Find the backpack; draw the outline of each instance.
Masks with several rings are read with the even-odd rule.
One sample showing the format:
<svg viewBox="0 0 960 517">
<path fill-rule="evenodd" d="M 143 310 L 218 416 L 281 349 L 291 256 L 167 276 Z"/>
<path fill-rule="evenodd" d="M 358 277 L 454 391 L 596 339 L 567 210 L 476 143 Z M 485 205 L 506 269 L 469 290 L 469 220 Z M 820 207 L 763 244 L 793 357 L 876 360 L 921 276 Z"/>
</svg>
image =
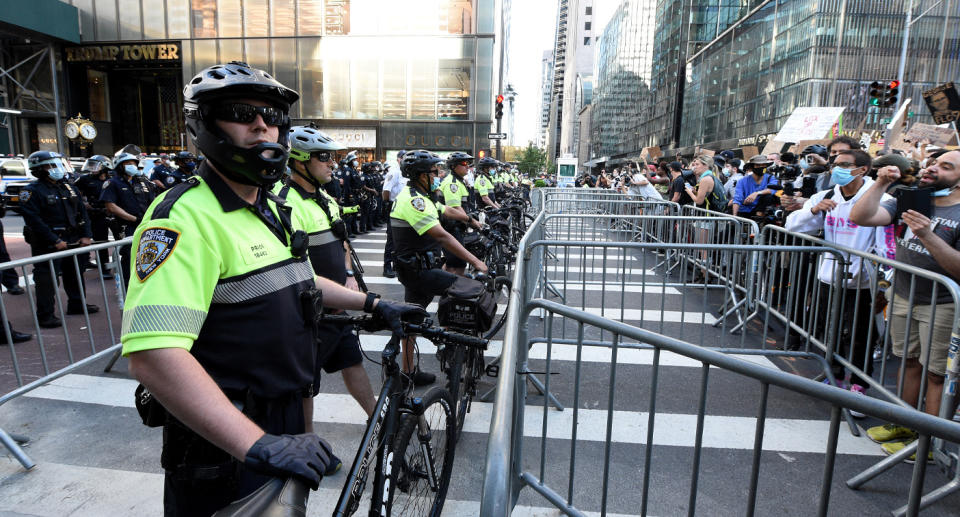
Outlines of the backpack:
<svg viewBox="0 0 960 517">
<path fill-rule="evenodd" d="M 723 186 L 720 182 L 718 177 L 709 171 L 704 174 L 704 176 L 709 175 L 713 177 L 714 181 L 714 185 L 711 193 L 706 196 L 705 200 L 707 209 L 715 211 L 725 211 L 728 202 L 726 194 Z"/>
</svg>

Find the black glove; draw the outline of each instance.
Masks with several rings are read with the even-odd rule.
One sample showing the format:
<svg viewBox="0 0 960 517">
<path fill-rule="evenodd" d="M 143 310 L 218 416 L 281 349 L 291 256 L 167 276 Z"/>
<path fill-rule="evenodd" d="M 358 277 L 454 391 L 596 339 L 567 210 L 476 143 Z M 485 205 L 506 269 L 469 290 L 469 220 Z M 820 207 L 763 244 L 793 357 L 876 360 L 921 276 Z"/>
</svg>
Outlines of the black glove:
<svg viewBox="0 0 960 517">
<path fill-rule="evenodd" d="M 295 476 L 307 482 L 313 489 L 317 489 L 331 459 L 332 455 L 330 446 L 322 439 L 311 433 L 292 435 L 279 435 L 264 434 L 247 452 L 243 463 L 248 467 L 258 472 L 284 478 Z"/>
<path fill-rule="evenodd" d="M 426 311 L 418 305 L 402 302 L 380 299 L 378 304 L 373 308 L 373 314 L 387 323 L 390 327 L 393 333 L 401 337 L 405 336 L 401 323 L 401 319 L 408 322 L 419 323 L 429 315 Z"/>
</svg>

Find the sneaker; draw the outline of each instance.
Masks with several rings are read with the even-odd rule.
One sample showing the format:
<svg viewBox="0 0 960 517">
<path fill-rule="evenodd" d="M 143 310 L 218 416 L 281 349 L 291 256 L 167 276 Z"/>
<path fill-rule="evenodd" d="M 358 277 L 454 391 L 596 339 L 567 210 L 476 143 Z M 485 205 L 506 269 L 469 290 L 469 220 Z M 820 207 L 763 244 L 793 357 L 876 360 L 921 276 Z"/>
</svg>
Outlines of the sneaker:
<svg viewBox="0 0 960 517">
<path fill-rule="evenodd" d="M 865 388 L 858 384 L 854 384 L 850 386 L 850 391 L 862 396 L 865 395 Z M 863 418 L 866 416 L 865 414 L 851 409 L 850 414 L 855 418 Z"/>
<path fill-rule="evenodd" d="M 888 442 L 896 440 L 911 439 L 916 438 L 916 433 L 908 428 L 894 424 L 884 424 L 886 425 L 872 427 L 867 430 L 867 436 L 875 442 L 880 443 Z"/>
<path fill-rule="evenodd" d="M 25 294 L 25 290 L 23 288 L 18 285 L 15 286 L 7 289 L 7 292 L 12 295 L 21 295 Z"/>
<path fill-rule="evenodd" d="M 913 438 L 905 441 L 901 441 L 885 443 L 881 445 L 881 450 L 888 455 L 892 455 L 900 451 L 908 445 L 914 442 L 917 438 Z M 916 452 L 903 461 L 909 464 L 914 464 L 916 460 Z M 928 450 L 927 462 L 933 462 L 933 457 L 932 450 Z"/>
<path fill-rule="evenodd" d="M 424 386 L 432 384 L 436 381 L 436 375 L 424 372 L 418 368 L 411 376 L 413 380 L 414 386 Z"/>
<path fill-rule="evenodd" d="M 335 455 L 331 454 L 330 457 L 331 461 L 328 464 L 324 472 L 324 476 L 329 476 L 334 474 L 339 471 L 342 466 L 342 461 Z"/>
</svg>

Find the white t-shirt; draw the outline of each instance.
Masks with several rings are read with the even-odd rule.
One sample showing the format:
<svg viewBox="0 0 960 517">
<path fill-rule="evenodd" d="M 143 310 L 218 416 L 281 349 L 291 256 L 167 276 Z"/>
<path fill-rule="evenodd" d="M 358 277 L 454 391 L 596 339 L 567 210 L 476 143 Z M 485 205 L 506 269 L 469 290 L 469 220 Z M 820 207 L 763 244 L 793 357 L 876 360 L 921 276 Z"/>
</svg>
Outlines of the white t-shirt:
<svg viewBox="0 0 960 517">
<path fill-rule="evenodd" d="M 392 170 L 384 177 L 383 190 L 384 192 L 388 192 L 390 201 L 394 201 L 397 196 L 406 185 L 408 180 L 400 174 L 400 170 Z"/>
</svg>

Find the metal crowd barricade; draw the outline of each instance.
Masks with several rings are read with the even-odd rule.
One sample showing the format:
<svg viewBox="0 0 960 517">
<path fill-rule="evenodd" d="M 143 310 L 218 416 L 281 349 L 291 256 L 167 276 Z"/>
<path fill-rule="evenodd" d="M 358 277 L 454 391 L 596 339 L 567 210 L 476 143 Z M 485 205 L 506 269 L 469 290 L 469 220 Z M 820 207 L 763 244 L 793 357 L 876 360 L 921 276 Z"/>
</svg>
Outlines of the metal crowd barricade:
<svg viewBox="0 0 960 517">
<path fill-rule="evenodd" d="M 809 286 L 821 261 L 830 261 L 842 270 L 848 250 L 823 245 L 815 239 L 773 244 L 761 239 L 753 221 L 690 209 L 680 217 L 632 216 L 637 225 L 652 225 L 643 239 L 631 240 L 610 229 L 608 214 L 569 214 L 569 206 L 589 211 L 605 201 L 595 194 L 585 196 L 589 204 L 573 195 L 544 192 L 541 211 L 521 242 L 514 274 L 486 460 L 481 515 L 504 516 L 512 510 L 523 487 L 530 487 L 568 515 L 582 515 L 573 498 L 576 480 L 577 428 L 582 357 L 588 350 L 605 350 L 610 354 L 608 412 L 604 451 L 601 512 L 606 512 L 609 493 L 612 409 L 615 398 L 626 396 L 613 390 L 619 366 L 616 355 L 651 349 L 654 358 L 642 483 L 643 515 L 647 513 L 657 392 L 661 354 L 668 352 L 701 362 L 702 374 L 693 473 L 689 481 L 688 513 L 696 509 L 709 366 L 716 366 L 759 382 L 759 404 L 746 515 L 756 512 L 759 472 L 769 385 L 779 386 L 833 406 L 817 509 L 818 515 L 827 515 L 840 421 L 848 408 L 916 429 L 921 437 L 911 446 L 847 483 L 854 488 L 914 452 L 924 458 L 934 437 L 934 457 L 956 463 L 956 454 L 942 444 L 957 441 L 960 424 L 918 412 L 896 400 L 880 400 L 833 388 L 810 379 L 755 364 L 751 357 L 758 355 L 801 357 L 818 361 L 829 378 L 830 351 L 842 333 L 826 334 L 825 329 L 837 329 L 845 302 L 831 289 L 823 291 L 829 307 L 821 321 L 811 317 Z M 539 471 L 529 469 L 521 454 L 525 416 L 528 383 L 543 395 L 542 422 Z M 949 485 L 921 499 L 925 468 L 922 460 L 914 466 L 905 513 L 913 515 L 953 488 Z M 562 352 L 564 358 L 576 357 L 572 401 L 555 394 L 559 377 L 553 377 L 551 358 Z M 559 469 L 566 474 L 566 492 L 545 478 L 546 463 L 569 444 L 569 462 Z M 558 438 L 555 426 L 549 426 L 550 406 L 562 411 L 572 407 L 572 427 Z M 787 329 L 778 349 L 768 333 L 772 317 Z M 734 325 L 728 322 L 731 302 L 754 312 Z M 688 282 L 687 267 L 707 267 L 707 278 L 700 283 Z M 531 347 L 538 346 L 536 360 L 545 361 L 547 372 L 534 372 L 528 363 Z M 674 302 L 653 304 L 647 295 L 673 293 Z M 957 285 L 940 276 L 941 286 L 956 297 Z M 947 381 L 951 398 L 956 385 L 955 364 Z M 765 323 L 759 331 L 746 325 L 762 314 Z M 587 296 L 600 297 L 600 308 L 588 307 Z M 699 240 L 705 228 L 722 239 Z M 856 368 L 849 356 L 837 358 L 848 369 Z M 792 341 L 802 339 L 804 347 L 790 350 Z M 891 267 L 903 266 L 879 257 L 878 262 Z M 742 296 L 734 303 L 730 290 Z M 719 305 L 719 317 L 708 309 Z M 570 385 L 560 388 L 570 398 Z M 733 338 L 732 330 L 745 330 Z"/>
<path fill-rule="evenodd" d="M 902 367 L 891 384 L 890 374 L 893 340 L 904 342 L 913 330 L 909 319 L 903 329 L 894 329 L 890 322 L 892 307 L 897 282 L 903 282 L 907 312 L 912 314 L 916 307 L 924 305 L 919 299 L 921 288 L 934 300 L 942 293 L 949 295 L 953 309 L 941 308 L 939 318 L 951 323 L 951 345 L 960 348 L 960 287 L 949 278 L 884 257 L 827 242 L 815 237 L 768 225 L 763 229 L 762 242 L 771 245 L 815 245 L 836 250 L 844 256 L 844 264 L 833 267 L 832 284 L 828 285 L 818 279 L 822 259 L 806 256 L 794 261 L 779 261 L 772 268 L 766 284 L 758 284 L 758 309 L 786 323 L 787 340 L 794 333 L 808 352 L 814 347 L 830 362 L 839 363 L 855 377 L 867 382 L 876 394 L 894 404 L 909 406 L 902 398 L 906 372 Z M 952 478 L 949 483 L 925 496 L 921 503 L 921 509 L 960 489 L 960 455 L 957 444 L 935 439 L 932 450 L 935 463 Z M 960 361 L 949 360 L 942 398 L 937 409 L 940 417 L 949 420 L 955 417 L 957 383 L 960 378 Z M 871 479 L 891 468 L 916 451 L 916 445 L 912 444 L 897 454 L 889 457 L 848 481 L 850 488 L 859 488 Z M 816 317 L 818 301 L 826 301 L 840 324 L 823 328 Z M 915 409 L 921 410 L 931 356 L 929 354 L 922 365 L 920 393 Z M 880 359 L 879 373 L 873 373 L 874 347 Z M 934 329 L 932 324 L 922 339 L 932 342 Z M 930 319 L 938 318 L 936 304 L 932 304 Z M 887 237 L 892 249 L 894 237 L 890 228 Z M 902 515 L 906 507 L 894 511 L 895 515 Z M 859 348 L 861 357 L 855 360 Z M 891 285 L 893 277 L 900 277 Z M 922 281 L 925 287 L 917 288 Z"/>
<path fill-rule="evenodd" d="M 114 305 L 121 310 L 125 289 L 119 268 L 121 247 L 130 245 L 132 238 L 82 247 L 0 264 L 0 272 L 9 269 L 16 270 L 25 281 L 25 289 L 36 340 L 20 344 L 13 343 L 9 325 L 5 325 L 5 335 L 8 344 L 16 387 L 0 397 L 0 406 L 73 371 L 94 363 L 105 357 L 113 356 L 103 371 L 109 371 L 118 356 L 121 347 L 117 330 L 120 319 L 111 314 Z M 77 349 L 81 337 L 71 334 L 59 282 L 52 261 L 61 260 L 62 268 L 72 267 L 79 278 L 81 264 L 86 264 L 89 253 L 96 264 L 96 281 L 92 286 L 89 278 L 84 277 L 84 289 L 80 289 L 84 312 L 84 329 L 89 348 Z M 47 261 L 54 288 L 57 315 L 63 323 L 58 333 L 62 333 L 62 339 L 45 338 L 39 325 L 34 291 L 35 281 L 26 268 Z M 34 468 L 35 464 L 19 445 L 29 441 L 28 437 L 7 433 L 0 427 L 0 441 L 26 469 Z M 87 312 L 86 304 L 92 298 L 103 303 L 100 312 L 92 315 Z M 21 364 L 24 358 L 39 361 L 39 371 L 24 370 Z M 94 325 L 106 327 L 107 342 L 99 342 L 94 332 Z M 9 321 L 8 305 L 0 296 L 0 320 Z M 101 262 L 100 250 L 108 250 L 114 259 L 108 264 Z M 108 286 L 103 276 L 113 274 L 113 286 Z M 28 382 L 31 377 L 38 378 Z"/>
</svg>

